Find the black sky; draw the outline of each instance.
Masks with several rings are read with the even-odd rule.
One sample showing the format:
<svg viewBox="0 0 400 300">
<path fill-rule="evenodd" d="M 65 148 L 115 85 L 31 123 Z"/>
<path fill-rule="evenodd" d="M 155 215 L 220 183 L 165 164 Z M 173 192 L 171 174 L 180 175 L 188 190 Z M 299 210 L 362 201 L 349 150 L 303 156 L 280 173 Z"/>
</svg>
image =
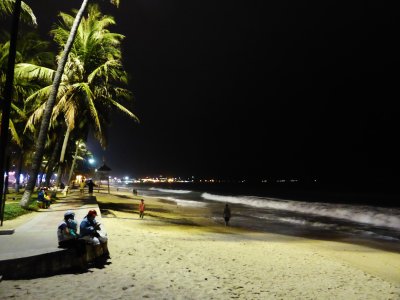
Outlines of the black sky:
<svg viewBox="0 0 400 300">
<path fill-rule="evenodd" d="M 116 175 L 144 176 L 148 175 L 215 176 L 227 178 L 259 177 L 264 178 L 289 177 L 369 178 L 380 179 L 397 176 L 400 165 L 398 140 L 399 136 L 399 110 L 396 104 L 399 100 L 399 9 L 383 1 L 230 1 L 122 0 L 119 10 L 99 0 L 104 12 L 114 15 L 118 24 L 113 30 L 126 36 L 123 46 L 125 68 L 131 76 L 130 86 L 135 96 L 133 110 L 142 121 L 139 126 L 120 115 L 114 115 L 107 152 L 103 153 L 92 139 L 90 145 L 99 160 L 103 156 Z M 58 11 L 79 7 L 80 1 L 27 0 L 37 15 L 41 33 L 48 32 Z"/>
</svg>

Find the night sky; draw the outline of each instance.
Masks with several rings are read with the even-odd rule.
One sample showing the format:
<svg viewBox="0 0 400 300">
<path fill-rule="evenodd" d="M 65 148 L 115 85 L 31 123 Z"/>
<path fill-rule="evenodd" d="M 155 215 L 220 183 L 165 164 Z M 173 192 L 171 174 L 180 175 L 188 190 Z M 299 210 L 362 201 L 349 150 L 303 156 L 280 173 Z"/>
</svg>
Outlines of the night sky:
<svg viewBox="0 0 400 300">
<path fill-rule="evenodd" d="M 104 153 L 93 139 L 88 142 L 100 165 L 103 156 L 115 175 L 146 176 L 162 175 L 231 178 L 322 178 L 336 180 L 359 178 L 381 180 L 399 176 L 399 110 L 396 104 L 399 100 L 400 58 L 399 35 L 399 10 L 384 1 L 230 1 L 122 0 L 119 10 L 104 1 L 99 1 L 104 12 L 115 16 L 118 25 L 112 29 L 127 36 L 123 44 L 124 65 L 131 78 L 130 87 L 135 97 L 132 111 L 141 119 L 141 124 L 135 124 L 120 114 L 113 115 L 113 122 L 109 130 L 109 147 Z M 79 7 L 80 1 L 27 0 L 38 17 L 39 29 L 45 36 L 59 11 Z"/>
</svg>

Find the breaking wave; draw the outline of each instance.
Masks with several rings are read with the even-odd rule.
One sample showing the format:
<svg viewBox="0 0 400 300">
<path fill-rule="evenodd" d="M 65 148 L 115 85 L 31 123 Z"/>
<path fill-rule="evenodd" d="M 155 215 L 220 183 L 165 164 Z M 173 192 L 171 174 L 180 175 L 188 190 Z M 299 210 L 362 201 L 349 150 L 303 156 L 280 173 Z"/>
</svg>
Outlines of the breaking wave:
<svg viewBox="0 0 400 300">
<path fill-rule="evenodd" d="M 283 211 L 287 211 L 309 215 L 328 217 L 338 219 L 383 227 L 393 228 L 400 231 L 400 209 L 394 208 L 373 207 L 364 205 L 336 204 L 332 203 L 308 202 L 285 200 L 267 197 L 245 196 L 224 196 L 207 193 L 203 193 L 201 198 L 208 200 L 246 205 L 256 207 Z"/>
<path fill-rule="evenodd" d="M 162 192 L 167 193 L 183 194 L 187 194 L 193 192 L 189 190 L 179 190 L 169 189 L 155 188 L 153 187 L 148 190 L 150 190 Z"/>
</svg>

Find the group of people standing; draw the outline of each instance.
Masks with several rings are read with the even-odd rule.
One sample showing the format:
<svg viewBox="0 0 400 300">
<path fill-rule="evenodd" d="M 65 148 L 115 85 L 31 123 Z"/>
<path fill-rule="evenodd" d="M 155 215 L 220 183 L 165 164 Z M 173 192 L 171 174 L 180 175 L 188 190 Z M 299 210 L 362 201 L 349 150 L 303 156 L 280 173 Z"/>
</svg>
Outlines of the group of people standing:
<svg viewBox="0 0 400 300">
<path fill-rule="evenodd" d="M 90 210 L 80 223 L 79 230 L 78 234 L 78 225 L 75 219 L 75 212 L 68 210 L 64 215 L 64 219 L 58 227 L 57 232 L 59 247 L 64 248 L 73 248 L 77 249 L 78 254 L 81 254 L 85 247 L 85 244 L 90 244 L 96 246 L 101 246 L 103 249 L 103 253 L 108 256 L 107 240 L 107 236 L 101 232 L 100 223 L 97 222 L 96 218 L 97 214 L 96 210 Z"/>
<path fill-rule="evenodd" d="M 88 192 L 90 196 L 91 195 L 93 194 L 93 190 L 96 185 L 93 181 L 92 179 L 88 179 L 87 181 L 83 180 L 79 183 L 80 194 L 83 195 L 84 195 L 84 189 L 87 185 L 88 188 Z"/>
</svg>

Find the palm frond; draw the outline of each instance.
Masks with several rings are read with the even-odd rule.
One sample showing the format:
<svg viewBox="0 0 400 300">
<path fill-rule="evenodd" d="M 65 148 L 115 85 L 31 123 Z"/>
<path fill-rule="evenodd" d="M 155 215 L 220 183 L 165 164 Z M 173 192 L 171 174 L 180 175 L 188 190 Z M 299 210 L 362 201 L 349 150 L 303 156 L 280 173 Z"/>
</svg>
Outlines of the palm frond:
<svg viewBox="0 0 400 300">
<path fill-rule="evenodd" d="M 110 3 L 118 7 L 120 2 L 119 0 L 110 0 Z"/>
<path fill-rule="evenodd" d="M 32 102 L 36 100 L 38 100 L 41 102 L 42 102 L 48 99 L 50 93 L 52 88 L 52 85 L 48 85 L 50 86 L 46 86 L 38 90 L 32 94 L 25 100 L 26 104 L 30 104 Z"/>
<path fill-rule="evenodd" d="M 55 70 L 48 68 L 31 64 L 27 63 L 20 63 L 16 65 L 14 73 L 16 78 L 22 78 L 30 80 L 38 80 L 44 83 L 50 84 L 52 81 L 55 74 Z M 65 81 L 65 76 L 64 79 Z"/>
<path fill-rule="evenodd" d="M 21 3 L 21 19 L 28 24 L 30 24 L 35 26 L 37 25 L 37 21 L 35 15 L 34 15 L 32 10 L 26 3 L 22 2 Z M 15 0 L 4 0 L 0 1 L 0 15 L 12 15 L 14 10 Z"/>
<path fill-rule="evenodd" d="M 102 132 L 101 127 L 97 110 L 93 100 L 93 94 L 88 84 L 84 83 L 81 84 L 81 85 L 86 95 L 86 99 L 88 104 L 91 115 L 95 122 L 96 127 L 99 132 Z"/>
<path fill-rule="evenodd" d="M 114 67 L 115 68 L 121 68 L 122 66 L 121 62 L 118 60 L 109 60 L 104 63 L 91 72 L 88 76 L 88 82 L 91 83 L 95 77 L 103 76 L 104 77 L 107 82 L 108 80 L 108 76 L 111 75 L 115 75 Z M 109 70 L 113 71 L 111 72 L 113 73 L 109 73 Z M 113 76 L 111 77 L 115 78 L 117 77 Z"/>
<path fill-rule="evenodd" d="M 23 119 L 27 118 L 26 117 L 26 116 L 25 112 L 13 103 L 11 103 L 11 107 L 13 110 L 13 111 L 17 113 L 17 115 Z"/>
<path fill-rule="evenodd" d="M 21 147 L 22 147 L 22 143 L 17 131 L 15 128 L 13 120 L 10 119 L 9 122 L 9 126 L 11 133 L 12 140 L 14 140 L 17 145 Z"/>
<path fill-rule="evenodd" d="M 67 101 L 68 105 L 65 105 L 64 108 L 64 113 L 65 119 L 71 131 L 74 129 L 75 125 L 75 120 L 78 114 L 77 111 L 77 107 L 75 102 L 70 99 Z M 72 94 L 71 93 L 70 98 L 72 98 L 75 96 Z"/>
<path fill-rule="evenodd" d="M 111 99 L 109 99 L 110 103 L 112 103 L 116 108 L 125 113 L 130 117 L 136 121 L 136 122 L 140 123 L 140 120 L 129 110 L 119 103 Z"/>
<path fill-rule="evenodd" d="M 46 104 L 45 102 L 39 106 L 31 115 L 28 119 L 26 124 L 24 132 L 28 129 L 30 129 L 32 133 L 33 132 L 35 127 L 34 125 L 38 123 L 42 117 L 45 109 Z"/>
</svg>

